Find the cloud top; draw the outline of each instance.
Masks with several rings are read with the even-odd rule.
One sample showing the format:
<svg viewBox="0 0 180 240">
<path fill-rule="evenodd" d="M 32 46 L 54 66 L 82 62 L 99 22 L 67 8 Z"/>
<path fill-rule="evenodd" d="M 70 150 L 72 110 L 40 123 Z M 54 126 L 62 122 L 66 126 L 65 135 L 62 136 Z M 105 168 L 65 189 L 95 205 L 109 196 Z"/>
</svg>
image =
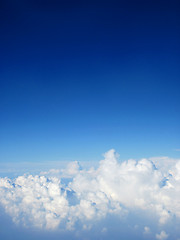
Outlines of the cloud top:
<svg viewBox="0 0 180 240">
<path fill-rule="evenodd" d="M 72 230 L 79 224 L 84 229 L 88 229 L 94 224 L 105 218 L 108 215 L 114 215 L 122 217 L 128 214 L 128 212 L 143 211 L 150 218 L 155 216 L 160 227 L 175 216 L 180 219 L 180 160 L 172 161 L 168 161 L 168 168 L 157 168 L 152 159 L 130 160 L 123 162 L 118 162 L 118 156 L 113 149 L 104 154 L 104 160 L 100 161 L 99 165 L 97 169 L 91 168 L 87 170 L 81 168 L 78 162 L 73 162 L 68 164 L 67 168 L 58 170 L 51 170 L 35 176 L 27 175 L 20 176 L 14 179 L 4 178 L 0 178 L 0 201 L 5 210 L 12 218 L 15 223 L 20 224 L 27 227 L 32 226 L 45 229 L 55 229 L 60 228 Z M 156 239 L 165 239 L 169 236 L 163 231 L 159 234 L 156 234 Z M 149 234 L 150 228 L 145 225 L 144 231 Z"/>
</svg>

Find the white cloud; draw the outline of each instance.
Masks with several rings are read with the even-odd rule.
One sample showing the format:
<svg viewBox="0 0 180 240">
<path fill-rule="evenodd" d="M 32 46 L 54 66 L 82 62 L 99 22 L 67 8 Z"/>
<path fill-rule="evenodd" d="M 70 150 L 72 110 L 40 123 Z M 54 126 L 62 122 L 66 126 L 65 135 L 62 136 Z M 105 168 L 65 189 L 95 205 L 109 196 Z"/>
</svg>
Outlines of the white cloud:
<svg viewBox="0 0 180 240">
<path fill-rule="evenodd" d="M 149 234 L 151 231 L 149 227 L 147 226 L 145 226 L 144 229 L 144 234 Z"/>
<path fill-rule="evenodd" d="M 168 234 L 164 231 L 160 231 L 162 232 L 160 234 L 156 234 L 156 239 L 160 240 L 164 240 L 168 238 Z"/>
<path fill-rule="evenodd" d="M 88 170 L 82 169 L 77 162 L 69 163 L 65 169 L 57 169 L 48 171 L 35 176 L 29 175 L 20 176 L 12 180 L 7 178 L 0 178 L 0 201 L 5 210 L 12 218 L 15 223 L 27 226 L 31 226 L 48 229 L 65 228 L 71 230 L 75 228 L 75 225 L 81 223 L 83 229 L 88 229 L 99 221 L 109 215 L 115 215 L 123 218 L 128 212 L 136 212 L 139 210 L 146 213 L 147 217 L 152 217 L 156 216 L 160 225 L 164 224 L 174 216 L 180 219 L 180 160 L 175 160 L 171 161 L 167 157 L 163 159 L 171 163 L 164 171 L 162 167 L 157 168 L 156 163 L 161 160 L 156 158 L 146 159 L 142 159 L 138 161 L 133 160 L 129 160 L 125 162 L 118 162 L 118 156 L 113 149 L 104 155 L 104 160 L 100 161 L 98 169 L 91 168 Z M 167 234 L 163 231 L 155 236 L 158 239 L 167 239 Z M 146 226 L 143 233 L 150 233 L 150 228 Z"/>
</svg>

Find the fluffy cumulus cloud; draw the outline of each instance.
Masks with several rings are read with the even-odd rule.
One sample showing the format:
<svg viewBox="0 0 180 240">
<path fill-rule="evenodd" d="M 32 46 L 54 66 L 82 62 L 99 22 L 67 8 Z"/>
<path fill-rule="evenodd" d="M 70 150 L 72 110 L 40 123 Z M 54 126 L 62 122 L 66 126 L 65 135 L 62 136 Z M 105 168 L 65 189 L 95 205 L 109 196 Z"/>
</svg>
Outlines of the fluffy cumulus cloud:
<svg viewBox="0 0 180 240">
<path fill-rule="evenodd" d="M 161 233 L 160 234 L 156 234 L 156 239 L 159 240 L 164 240 L 168 238 L 168 233 L 167 235 L 165 231 L 161 231 Z"/>
<path fill-rule="evenodd" d="M 180 217 L 180 160 L 165 158 L 160 159 L 156 158 L 136 160 L 129 160 L 124 162 L 120 162 L 117 155 L 113 149 L 104 154 L 104 160 L 100 161 L 99 165 L 95 170 L 93 167 L 86 170 L 81 168 L 78 162 L 69 163 L 65 169 L 53 169 L 48 172 L 43 172 L 36 176 L 28 175 L 20 176 L 14 179 L 4 178 L 0 178 L 0 202 L 6 213 L 10 215 L 14 223 L 28 227 L 34 227 L 42 229 L 65 229 L 71 232 L 77 228 L 88 230 L 105 219 L 113 216 L 123 220 L 130 214 L 146 216 L 147 221 L 142 228 L 142 235 L 145 238 L 151 235 L 151 239 L 167 239 L 169 234 L 163 231 L 163 227 L 170 222 L 179 221 Z M 155 222 L 159 229 L 161 229 L 160 233 L 153 232 L 151 228 L 146 224 L 151 221 Z M 108 230 L 107 226 L 102 226 L 101 230 L 102 234 L 107 234 Z M 138 228 L 138 221 L 135 226 Z M 176 234 L 179 238 L 178 232 Z"/>
</svg>

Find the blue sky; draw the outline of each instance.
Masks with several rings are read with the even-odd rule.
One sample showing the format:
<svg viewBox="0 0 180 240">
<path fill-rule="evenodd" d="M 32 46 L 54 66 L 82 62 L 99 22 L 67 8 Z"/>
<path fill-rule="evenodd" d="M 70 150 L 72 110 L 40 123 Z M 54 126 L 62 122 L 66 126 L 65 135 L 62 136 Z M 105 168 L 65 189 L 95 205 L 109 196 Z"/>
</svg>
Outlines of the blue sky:
<svg viewBox="0 0 180 240">
<path fill-rule="evenodd" d="M 180 159 L 180 80 L 180 7 L 178 1 L 114 1 L 28 0 L 9 0 L 0 2 L 0 204 L 0 238 L 9 240 L 29 238 L 38 239 L 105 239 L 143 239 L 176 240 L 180 239 L 179 225 L 180 219 Z M 121 155 L 119 160 L 113 148 Z"/>
<path fill-rule="evenodd" d="M 89 2 L 57 1 L 7 1 L 2 3 L 1 12 L 1 71 L 0 100 L 1 116 L 0 120 L 1 148 L 0 158 L 2 162 L 58 160 L 99 160 L 101 153 L 115 147 L 124 159 L 164 155 L 173 156 L 179 156 L 179 153 L 173 150 L 179 148 L 179 104 L 180 100 L 179 89 L 179 10 L 177 1 L 168 2 L 164 1 L 121 1 Z"/>
</svg>

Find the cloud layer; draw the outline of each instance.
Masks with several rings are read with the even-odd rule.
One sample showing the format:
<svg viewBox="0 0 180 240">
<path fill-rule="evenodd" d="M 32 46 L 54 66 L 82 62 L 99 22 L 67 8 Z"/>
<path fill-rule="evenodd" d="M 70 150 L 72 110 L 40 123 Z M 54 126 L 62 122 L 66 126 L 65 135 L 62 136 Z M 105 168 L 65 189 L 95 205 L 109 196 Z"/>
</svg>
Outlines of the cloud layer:
<svg viewBox="0 0 180 240">
<path fill-rule="evenodd" d="M 163 230 L 163 226 L 176 218 L 178 222 L 180 218 L 180 160 L 176 160 L 167 158 L 160 158 L 142 159 L 138 161 L 130 160 L 123 162 L 118 162 L 118 156 L 113 149 L 104 154 L 104 160 L 100 161 L 98 169 L 91 168 L 87 170 L 81 168 L 78 162 L 72 162 L 64 169 L 53 169 L 35 176 L 27 175 L 20 176 L 14 179 L 4 178 L 0 178 L 0 200 L 1 204 L 5 210 L 12 218 L 15 223 L 28 227 L 35 227 L 43 229 L 62 229 L 73 230 L 77 228 L 89 229 L 104 219 L 108 216 L 117 216 L 122 219 L 132 212 L 136 214 L 145 214 L 147 218 L 156 221 L 161 231 L 154 234 L 154 239 L 167 239 L 169 235 Z M 152 233 L 150 227 L 145 224 L 143 233 L 145 237 Z M 102 227 L 102 233 L 105 234 L 107 229 Z"/>
</svg>

